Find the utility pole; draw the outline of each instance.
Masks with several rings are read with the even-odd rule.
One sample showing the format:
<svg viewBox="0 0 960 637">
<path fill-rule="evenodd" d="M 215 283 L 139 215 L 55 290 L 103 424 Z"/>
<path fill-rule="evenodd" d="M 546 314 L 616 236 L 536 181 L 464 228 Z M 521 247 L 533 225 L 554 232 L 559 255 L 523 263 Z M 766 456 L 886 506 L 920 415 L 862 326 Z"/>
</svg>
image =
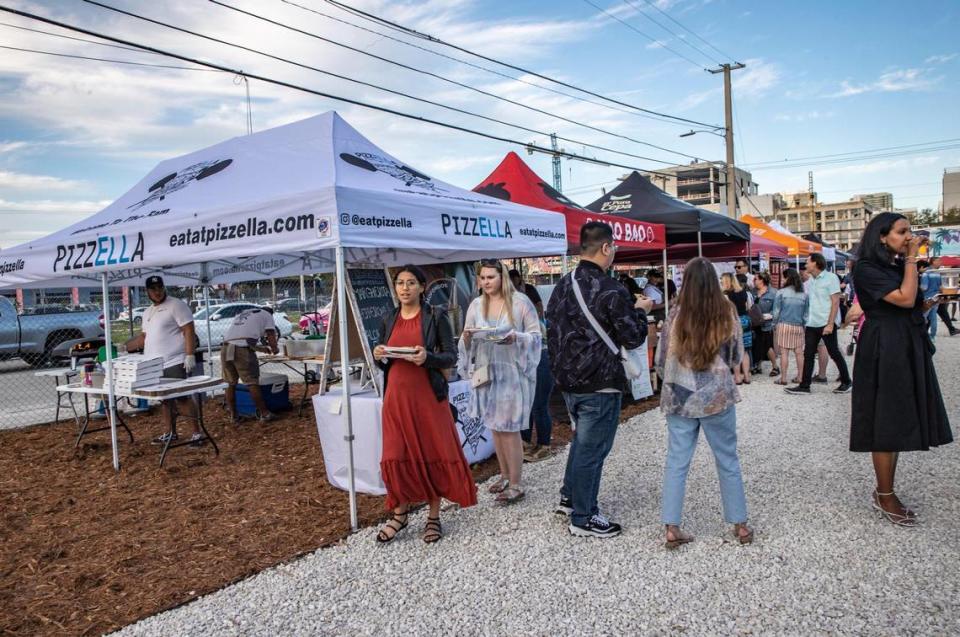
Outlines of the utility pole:
<svg viewBox="0 0 960 637">
<path fill-rule="evenodd" d="M 810 232 L 817 233 L 818 229 L 816 223 L 815 214 L 816 207 L 813 175 L 813 171 L 808 171 L 808 200 L 810 207 L 810 212 L 809 225 L 811 229 Z"/>
<path fill-rule="evenodd" d="M 554 152 L 552 160 L 553 178 L 553 187 L 558 192 L 562 192 L 561 171 L 561 159 L 560 154 L 556 151 L 559 151 L 558 142 L 556 133 L 550 133 L 551 145 Z"/>
<path fill-rule="evenodd" d="M 713 74 L 723 73 L 724 79 L 725 132 L 726 150 L 726 190 L 728 214 L 734 218 L 738 218 L 735 168 L 734 161 L 734 142 L 733 123 L 732 102 L 731 71 L 745 68 L 744 64 L 738 62 L 734 64 L 722 64 L 719 68 L 708 70 Z"/>
</svg>

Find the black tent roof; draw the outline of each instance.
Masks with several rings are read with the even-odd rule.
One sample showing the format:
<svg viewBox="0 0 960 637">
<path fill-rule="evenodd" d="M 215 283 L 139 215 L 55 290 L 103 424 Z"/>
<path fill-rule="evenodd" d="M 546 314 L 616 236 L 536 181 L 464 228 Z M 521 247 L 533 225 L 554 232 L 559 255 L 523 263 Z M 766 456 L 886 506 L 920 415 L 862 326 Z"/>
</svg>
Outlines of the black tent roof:
<svg viewBox="0 0 960 637">
<path fill-rule="evenodd" d="M 601 198 L 585 207 L 593 212 L 614 214 L 632 219 L 665 225 L 668 244 L 689 243 L 697 244 L 698 229 L 703 243 L 738 241 L 748 241 L 750 236 L 749 226 L 726 216 L 698 208 L 672 197 L 652 184 L 647 178 L 634 170 L 621 184 Z"/>
</svg>

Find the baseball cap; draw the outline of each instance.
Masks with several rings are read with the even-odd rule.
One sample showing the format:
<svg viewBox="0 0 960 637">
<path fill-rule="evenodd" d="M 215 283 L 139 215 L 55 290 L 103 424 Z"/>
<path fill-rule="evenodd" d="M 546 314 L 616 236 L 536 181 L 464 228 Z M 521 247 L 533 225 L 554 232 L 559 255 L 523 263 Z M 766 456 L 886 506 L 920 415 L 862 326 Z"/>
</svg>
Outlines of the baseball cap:
<svg viewBox="0 0 960 637">
<path fill-rule="evenodd" d="M 152 287 L 164 287 L 164 283 L 162 277 L 154 275 L 147 278 L 145 282 L 145 287 L 149 288 Z"/>
</svg>

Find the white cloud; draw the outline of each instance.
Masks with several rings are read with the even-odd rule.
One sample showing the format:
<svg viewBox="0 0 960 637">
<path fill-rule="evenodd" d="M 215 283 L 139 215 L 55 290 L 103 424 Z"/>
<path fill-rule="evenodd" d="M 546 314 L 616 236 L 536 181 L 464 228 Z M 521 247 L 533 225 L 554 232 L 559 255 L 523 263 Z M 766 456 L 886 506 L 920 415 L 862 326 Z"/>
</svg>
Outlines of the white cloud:
<svg viewBox="0 0 960 637">
<path fill-rule="evenodd" d="M 9 153 L 27 146 L 27 142 L 23 141 L 0 141 L 0 154 Z"/>
<path fill-rule="evenodd" d="M 959 53 L 952 53 L 948 54 L 933 55 L 927 58 L 924 61 L 925 64 L 942 64 L 950 61 L 958 57 Z"/>
<path fill-rule="evenodd" d="M 58 178 L 53 176 L 27 174 L 0 170 L 0 188 L 12 190 L 27 191 L 68 191 L 78 189 L 84 186 L 83 182 Z"/>
<path fill-rule="evenodd" d="M 829 118 L 834 117 L 835 113 L 832 111 L 822 111 L 814 110 L 812 111 L 792 114 L 786 113 L 781 113 L 774 116 L 775 121 L 794 122 L 802 122 Z"/>
<path fill-rule="evenodd" d="M 733 72 L 733 77 L 732 81 L 735 97 L 759 97 L 764 95 L 780 83 L 782 74 L 778 65 L 761 59 L 749 59 L 744 62 L 746 68 L 742 70 Z"/>
<path fill-rule="evenodd" d="M 817 177 L 838 176 L 848 176 L 863 175 L 899 171 L 912 168 L 928 167 L 933 165 L 942 164 L 942 157 L 934 155 L 929 156 L 926 155 L 907 159 L 879 160 L 863 163 L 837 167 L 817 169 L 816 173 Z"/>
<path fill-rule="evenodd" d="M 85 200 L 62 201 L 45 199 L 41 200 L 16 200 L 0 199 L 0 212 L 20 212 L 25 214 L 38 213 L 45 213 L 79 215 L 85 215 L 100 211 L 112 202 L 108 200 L 93 201 Z"/>
<path fill-rule="evenodd" d="M 840 90 L 825 96 L 827 97 L 846 97 L 875 92 L 888 92 L 921 91 L 930 89 L 942 80 L 943 76 L 931 77 L 928 69 L 910 68 L 887 71 L 880 75 L 876 81 L 857 84 L 846 81 L 841 82 Z"/>
</svg>

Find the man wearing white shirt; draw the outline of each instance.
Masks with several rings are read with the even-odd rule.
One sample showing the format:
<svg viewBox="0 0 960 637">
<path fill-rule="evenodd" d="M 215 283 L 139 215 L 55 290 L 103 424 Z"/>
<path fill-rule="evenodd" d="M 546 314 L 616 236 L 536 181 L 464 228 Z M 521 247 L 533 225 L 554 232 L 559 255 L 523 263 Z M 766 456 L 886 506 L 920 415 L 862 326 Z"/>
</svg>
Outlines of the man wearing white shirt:
<svg viewBox="0 0 960 637">
<path fill-rule="evenodd" d="M 228 385 L 225 395 L 228 410 L 234 423 L 240 422 L 236 407 L 236 385 L 241 379 L 247 387 L 258 412 L 260 423 L 272 420 L 276 417 L 268 409 L 263 398 L 259 383 L 260 373 L 259 363 L 256 356 L 256 347 L 262 336 L 266 338 L 269 344 L 269 351 L 274 354 L 278 353 L 277 332 L 271 308 L 250 308 L 239 313 L 225 333 L 223 346 L 220 353 L 223 378 Z"/>
<path fill-rule="evenodd" d="M 196 366 L 195 348 L 196 338 L 192 314 L 187 304 L 181 300 L 167 295 L 161 276 L 150 276 L 144 283 L 152 305 L 145 310 L 142 321 L 143 332 L 126 342 L 127 351 L 142 351 L 147 358 L 163 358 L 163 378 L 182 379 L 191 376 Z M 205 442 L 196 415 L 196 407 L 190 398 L 182 398 L 175 401 L 162 401 L 163 422 L 167 427 L 167 432 L 153 440 L 154 444 L 164 444 L 169 440 L 174 443 L 178 437 L 176 431 L 174 405 L 193 422 L 193 433 L 190 440 L 193 446 L 200 446 Z"/>
</svg>

